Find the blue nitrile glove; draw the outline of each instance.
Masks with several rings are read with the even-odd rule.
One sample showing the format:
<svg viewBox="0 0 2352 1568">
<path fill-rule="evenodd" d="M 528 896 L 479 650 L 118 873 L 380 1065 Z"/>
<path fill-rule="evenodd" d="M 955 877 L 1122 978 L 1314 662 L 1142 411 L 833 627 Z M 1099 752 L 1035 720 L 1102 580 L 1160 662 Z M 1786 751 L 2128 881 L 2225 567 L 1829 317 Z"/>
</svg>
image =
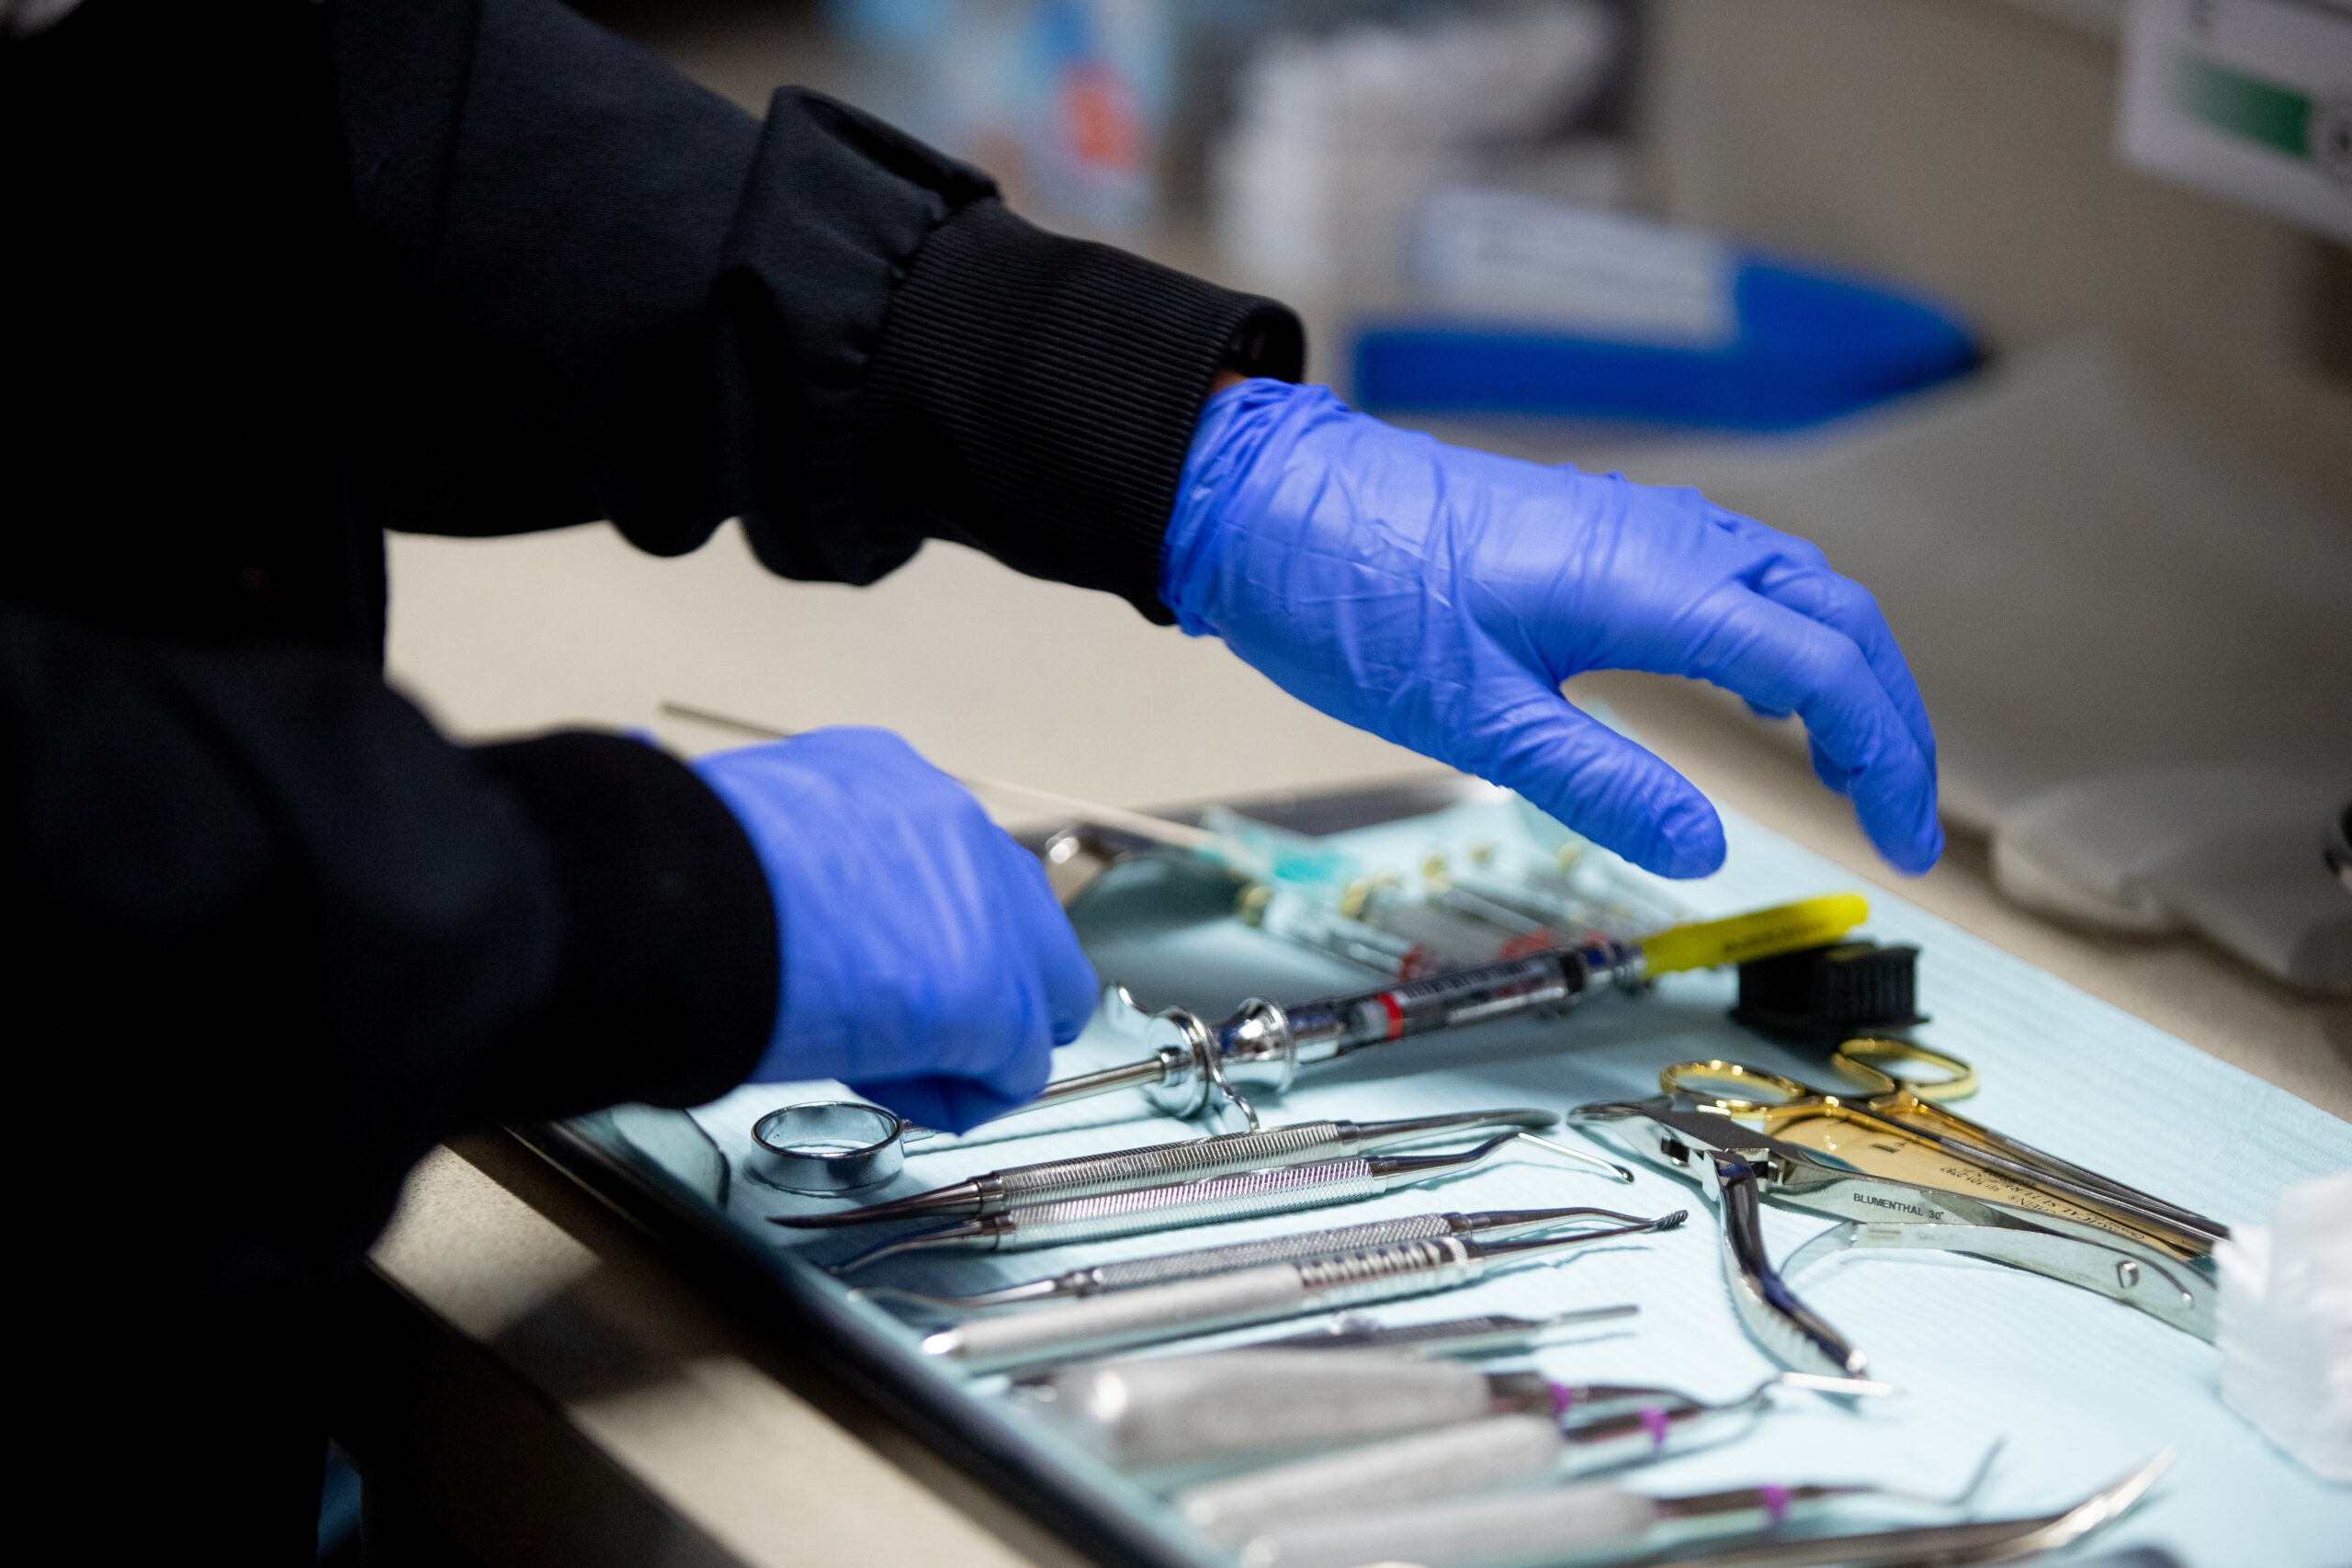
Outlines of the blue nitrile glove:
<svg viewBox="0 0 2352 1568">
<path fill-rule="evenodd" d="M 1095 1007 L 1096 978 L 1037 862 L 989 819 L 970 794 L 889 732 L 869 728 L 831 728 L 702 758 L 693 766 L 743 825 L 765 872 L 778 919 L 783 979 L 775 1032 L 753 1081 L 834 1078 L 921 1124 L 959 1132 L 1033 1099 L 1048 1078 L 1050 1048 L 1076 1039 Z"/>
<path fill-rule="evenodd" d="M 1573 707 L 1557 692 L 1561 681 L 1588 670 L 1627 669 L 1702 678 L 1738 694 L 1763 714 L 1804 716 L 1820 778 L 1854 800 L 1862 827 L 1887 860 L 1905 872 L 1924 872 L 1940 853 L 1932 732 L 1903 657 L 1869 593 L 1832 571 L 1815 547 L 1713 506 L 1693 490 L 1653 488 L 1447 446 L 1349 410 L 1326 389 L 1252 379 L 1213 397 L 1195 434 L 1163 547 L 1159 592 L 1188 633 L 1215 635 L 1283 688 L 1331 716 L 1521 794 L 1567 825 L 1650 870 L 1682 877 L 1712 872 L 1725 853 L 1721 822 L 1702 795 L 1658 759 Z"/>
</svg>

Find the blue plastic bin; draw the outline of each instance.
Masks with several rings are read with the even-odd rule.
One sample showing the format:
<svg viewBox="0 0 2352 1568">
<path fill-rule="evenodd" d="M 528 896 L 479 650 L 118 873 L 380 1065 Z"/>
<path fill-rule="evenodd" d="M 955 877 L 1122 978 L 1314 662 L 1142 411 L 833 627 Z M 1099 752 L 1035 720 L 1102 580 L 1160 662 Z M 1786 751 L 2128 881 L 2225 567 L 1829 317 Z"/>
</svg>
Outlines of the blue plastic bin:
<svg viewBox="0 0 2352 1568">
<path fill-rule="evenodd" d="M 1828 273 L 1752 256 L 1742 263 L 1734 284 L 1739 332 L 1724 346 L 1703 348 L 1581 337 L 1553 331 L 1416 316 L 1378 321 L 1363 328 L 1355 344 L 1354 396 L 1366 410 L 1566 416 L 1756 430 L 1786 429 L 1815 423 L 1964 373 L 1979 362 L 1977 344 L 1957 316 L 1923 299 Z"/>
</svg>

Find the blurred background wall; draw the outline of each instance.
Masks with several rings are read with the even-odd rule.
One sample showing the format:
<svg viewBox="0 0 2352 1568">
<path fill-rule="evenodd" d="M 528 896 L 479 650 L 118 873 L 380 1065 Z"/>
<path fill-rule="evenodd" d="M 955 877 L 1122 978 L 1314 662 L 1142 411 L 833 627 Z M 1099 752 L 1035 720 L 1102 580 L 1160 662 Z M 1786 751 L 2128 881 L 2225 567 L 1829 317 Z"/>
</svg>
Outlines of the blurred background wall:
<svg viewBox="0 0 2352 1568">
<path fill-rule="evenodd" d="M 2183 405 L 2342 504 L 2352 504 L 2352 259 L 2341 243 L 2125 165 L 2116 156 L 2119 3 L 2024 4 L 2015 0 L 1654 0 L 1642 107 L 1643 192 L 1667 214 L 1775 245 L 1912 280 L 1958 301 L 1997 352 L 2092 331 L 2111 335 Z"/>
<path fill-rule="evenodd" d="M 1441 178 L 1465 177 L 1653 213 L 1793 254 L 1897 278 L 1952 302 L 1996 353 L 2090 332 L 2107 335 L 2188 410 L 2339 503 L 2352 503 L 2352 253 L 2344 243 L 2126 165 L 2116 154 L 2121 0 L 1567 0 L 1520 5 L 1401 0 L 586 0 L 590 14 L 662 50 L 695 76 L 753 109 L 785 79 L 835 91 L 980 162 L 1039 218 L 1296 298 L 1319 320 L 1320 374 L 1344 384 L 1349 369 L 1333 312 L 1392 299 L 1396 210 Z M 1509 61 L 1480 60 L 1476 39 L 1444 47 L 1448 24 L 1518 17 L 1488 30 Z M 1333 209 L 1345 257 L 1297 263 L 1295 255 Z M 1318 135 L 1356 143 L 1315 164 L 1298 151 Z M 1254 171 L 1273 192 L 1236 193 Z"/>
</svg>

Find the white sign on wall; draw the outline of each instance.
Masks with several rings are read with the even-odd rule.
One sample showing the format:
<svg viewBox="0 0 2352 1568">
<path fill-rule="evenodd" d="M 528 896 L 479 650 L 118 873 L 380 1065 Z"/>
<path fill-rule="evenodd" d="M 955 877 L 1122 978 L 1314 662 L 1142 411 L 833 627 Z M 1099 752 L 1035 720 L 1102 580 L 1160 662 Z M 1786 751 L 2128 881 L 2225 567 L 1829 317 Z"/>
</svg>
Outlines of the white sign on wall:
<svg viewBox="0 0 2352 1568">
<path fill-rule="evenodd" d="M 2266 210 L 2342 239 L 2352 240 L 2352 8 L 2331 0 L 2132 0 L 2126 28 L 2119 144 L 2125 162 Z"/>
</svg>

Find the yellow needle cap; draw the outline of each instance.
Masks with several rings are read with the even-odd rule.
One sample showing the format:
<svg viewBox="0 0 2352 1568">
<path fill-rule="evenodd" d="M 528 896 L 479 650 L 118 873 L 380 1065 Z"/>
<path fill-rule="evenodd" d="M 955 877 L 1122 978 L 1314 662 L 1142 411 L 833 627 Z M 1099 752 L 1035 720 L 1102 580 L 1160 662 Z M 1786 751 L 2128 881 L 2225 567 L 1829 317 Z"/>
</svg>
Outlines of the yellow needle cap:
<svg viewBox="0 0 2352 1568">
<path fill-rule="evenodd" d="M 1643 939 L 1639 944 L 1648 975 L 1656 975 L 1743 962 L 1829 943 L 1867 919 L 1868 902 L 1859 894 L 1846 893 L 1817 897 L 1705 922 L 1673 927 Z"/>
</svg>

